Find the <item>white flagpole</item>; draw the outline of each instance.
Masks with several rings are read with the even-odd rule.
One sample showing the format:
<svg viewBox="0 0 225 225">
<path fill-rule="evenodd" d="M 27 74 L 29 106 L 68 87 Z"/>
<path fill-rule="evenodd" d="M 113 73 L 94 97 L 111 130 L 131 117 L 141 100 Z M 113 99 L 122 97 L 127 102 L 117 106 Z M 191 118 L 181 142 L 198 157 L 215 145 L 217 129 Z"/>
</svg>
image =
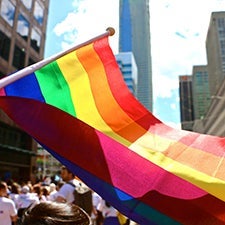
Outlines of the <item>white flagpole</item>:
<svg viewBox="0 0 225 225">
<path fill-rule="evenodd" d="M 71 48 L 67 50 L 54 55 L 46 59 L 40 61 L 36 63 L 22 69 L 9 76 L 3 77 L 5 78 L 0 79 L 0 89 L 4 87 L 9 84 L 10 84 L 23 77 L 30 74 L 44 66 L 71 52 L 76 50 L 97 40 L 104 37 L 114 35 L 115 31 L 114 28 L 109 27 L 109 28 L 106 29 L 106 32 L 87 41 Z"/>
</svg>

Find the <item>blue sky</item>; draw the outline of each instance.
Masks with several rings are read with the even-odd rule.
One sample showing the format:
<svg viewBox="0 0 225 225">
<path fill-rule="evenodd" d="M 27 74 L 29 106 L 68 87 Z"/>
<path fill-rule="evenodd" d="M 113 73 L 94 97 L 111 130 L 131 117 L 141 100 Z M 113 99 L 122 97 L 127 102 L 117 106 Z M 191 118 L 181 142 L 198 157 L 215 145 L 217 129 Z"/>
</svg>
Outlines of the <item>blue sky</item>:
<svg viewBox="0 0 225 225">
<path fill-rule="evenodd" d="M 151 33 L 153 85 L 153 93 L 154 97 L 153 114 L 163 122 L 175 128 L 180 128 L 179 96 L 178 91 L 179 84 L 178 79 L 179 75 L 191 75 L 193 65 L 203 65 L 207 64 L 206 57 L 205 43 L 211 12 L 216 11 L 225 11 L 225 0 L 191 0 L 187 1 L 175 0 L 150 0 L 150 25 Z M 48 57 L 70 47 L 86 41 L 100 34 L 104 33 L 106 28 L 110 26 L 115 28 L 116 34 L 110 38 L 110 44 L 114 53 L 118 54 L 118 26 L 119 22 L 118 17 L 118 12 L 119 0 L 72 0 L 68 1 L 56 0 L 50 0 L 50 4 L 46 44 L 45 51 L 45 57 Z"/>
</svg>

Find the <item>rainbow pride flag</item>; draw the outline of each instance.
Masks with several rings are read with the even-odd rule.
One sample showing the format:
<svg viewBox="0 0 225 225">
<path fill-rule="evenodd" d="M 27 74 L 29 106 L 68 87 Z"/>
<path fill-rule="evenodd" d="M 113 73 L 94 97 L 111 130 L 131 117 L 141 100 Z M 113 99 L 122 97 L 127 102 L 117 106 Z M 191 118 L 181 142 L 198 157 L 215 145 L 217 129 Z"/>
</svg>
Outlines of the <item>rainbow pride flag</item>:
<svg viewBox="0 0 225 225">
<path fill-rule="evenodd" d="M 164 124 L 150 113 L 128 90 L 108 42 L 108 36 L 103 36 L 55 60 L 1 89 L 0 106 L 18 125 L 34 138 L 55 157 L 69 168 L 90 187 L 108 201 L 122 213 L 142 225 L 157 224 L 225 224 L 225 176 L 224 153 L 225 139 L 212 136 L 174 129 Z"/>
</svg>

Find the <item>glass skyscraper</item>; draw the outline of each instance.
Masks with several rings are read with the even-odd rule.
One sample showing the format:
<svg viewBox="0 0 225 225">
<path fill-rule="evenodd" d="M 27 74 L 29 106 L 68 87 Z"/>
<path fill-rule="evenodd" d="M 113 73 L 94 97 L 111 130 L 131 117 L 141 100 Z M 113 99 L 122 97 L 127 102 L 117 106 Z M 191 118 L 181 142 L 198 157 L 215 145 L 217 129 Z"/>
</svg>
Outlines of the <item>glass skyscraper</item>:
<svg viewBox="0 0 225 225">
<path fill-rule="evenodd" d="M 120 25 L 119 32 L 119 52 L 133 52 L 134 57 L 137 65 L 138 73 L 137 96 L 136 96 L 139 100 L 148 110 L 152 111 L 153 104 L 152 89 L 152 77 L 151 56 L 150 29 L 149 1 L 149 0 L 120 0 L 120 17 L 119 21 Z"/>
<path fill-rule="evenodd" d="M 133 56 L 133 53 L 131 52 L 123 52 L 121 53 L 120 53 L 115 56 L 118 64 L 123 75 L 124 80 L 132 94 L 136 96 L 137 80 L 137 66 Z"/>
</svg>

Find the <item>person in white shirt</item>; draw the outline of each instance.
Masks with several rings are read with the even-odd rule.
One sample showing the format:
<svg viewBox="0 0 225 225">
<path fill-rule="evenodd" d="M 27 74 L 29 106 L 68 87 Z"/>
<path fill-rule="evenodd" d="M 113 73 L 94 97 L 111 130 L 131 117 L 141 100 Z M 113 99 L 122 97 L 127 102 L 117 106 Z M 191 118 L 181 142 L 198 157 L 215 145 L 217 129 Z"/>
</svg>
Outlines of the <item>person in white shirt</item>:
<svg viewBox="0 0 225 225">
<path fill-rule="evenodd" d="M 61 177 L 64 182 L 65 182 L 61 188 L 59 190 L 57 194 L 57 196 L 55 200 L 56 202 L 67 203 L 73 203 L 74 201 L 74 190 L 77 185 L 79 185 L 79 180 L 78 182 L 75 178 L 75 175 L 67 168 L 64 166 L 62 166 L 61 169 Z"/>
<path fill-rule="evenodd" d="M 30 193 L 30 188 L 26 185 L 21 188 L 21 192 L 18 197 L 15 201 L 18 212 L 18 216 L 21 217 L 24 210 L 30 206 L 30 205 L 35 204 L 40 202 L 38 196 L 36 194 L 32 193 Z"/>
<path fill-rule="evenodd" d="M 20 188 L 21 188 L 19 184 L 15 182 L 13 182 L 10 189 L 10 193 L 9 193 L 8 197 L 14 201 L 15 204 L 17 198 L 18 198 L 20 192 Z"/>
<path fill-rule="evenodd" d="M 93 221 L 93 224 L 97 225 L 101 225 L 103 221 L 102 213 L 98 210 L 98 207 L 101 202 L 102 199 L 101 196 L 96 193 L 97 192 L 92 191 L 92 197 L 93 207 L 93 211 L 91 217 Z"/>
<path fill-rule="evenodd" d="M 120 225 L 117 215 L 118 215 L 118 211 L 116 209 L 103 199 L 102 199 L 100 204 L 98 206 L 98 210 L 101 211 L 104 218 L 103 225 Z"/>
<path fill-rule="evenodd" d="M 57 192 L 56 188 L 56 184 L 54 183 L 50 183 L 49 188 L 49 194 L 53 194 Z"/>
<path fill-rule="evenodd" d="M 5 196 L 7 196 L 7 184 L 4 182 L 0 182 L 0 224 L 3 225 L 11 225 L 12 223 L 17 221 L 17 211 L 14 203 L 13 200 L 12 200 Z"/>
<path fill-rule="evenodd" d="M 56 186 L 56 189 L 50 193 L 49 198 L 50 201 L 55 201 L 57 196 L 58 192 L 65 182 L 63 181 L 59 181 Z"/>
</svg>

